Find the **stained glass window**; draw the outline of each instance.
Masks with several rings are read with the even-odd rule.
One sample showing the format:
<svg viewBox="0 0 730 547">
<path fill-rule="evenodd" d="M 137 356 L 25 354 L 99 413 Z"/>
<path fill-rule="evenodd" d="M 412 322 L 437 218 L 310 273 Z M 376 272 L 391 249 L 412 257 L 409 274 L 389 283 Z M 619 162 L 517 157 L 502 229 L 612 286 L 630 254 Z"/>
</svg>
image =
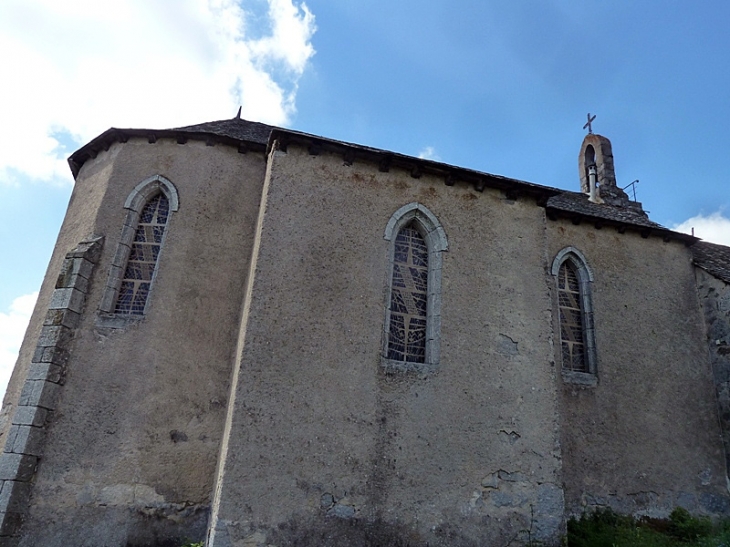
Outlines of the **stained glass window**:
<svg viewBox="0 0 730 547">
<path fill-rule="evenodd" d="M 160 193 L 150 199 L 142 209 L 116 302 L 114 312 L 120 314 L 143 315 L 152 280 L 155 270 L 169 213 L 169 203 L 167 198 L 164 194 Z"/>
<path fill-rule="evenodd" d="M 391 286 L 390 317 L 388 337 L 387 358 L 395 361 L 425 363 L 426 343 L 428 280 L 428 250 L 425 239 L 412 223 L 399 230 L 395 240 L 393 267 Z"/>
<path fill-rule="evenodd" d="M 575 372 L 589 372 L 586 356 L 585 339 L 584 311 L 582 306 L 581 291 L 578 275 L 575 267 L 570 260 L 565 260 L 560 267 L 558 278 L 558 288 L 560 323 L 560 333 L 562 353 L 563 369 Z"/>
</svg>

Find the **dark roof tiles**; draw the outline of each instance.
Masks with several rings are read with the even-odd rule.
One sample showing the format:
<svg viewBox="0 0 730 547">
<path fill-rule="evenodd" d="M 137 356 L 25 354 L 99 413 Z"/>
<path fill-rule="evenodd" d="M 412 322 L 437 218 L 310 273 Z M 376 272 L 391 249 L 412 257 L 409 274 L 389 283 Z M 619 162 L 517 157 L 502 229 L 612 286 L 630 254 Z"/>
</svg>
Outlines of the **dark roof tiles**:
<svg viewBox="0 0 730 547">
<path fill-rule="evenodd" d="M 222 120 L 175 128 L 175 130 L 188 132 L 212 134 L 231 138 L 244 141 L 253 142 L 264 145 L 268 143 L 270 134 L 276 127 L 257 122 L 248 121 L 240 118 L 234 118 L 232 119 Z"/>
<path fill-rule="evenodd" d="M 730 283 L 730 247 L 703 241 L 701 241 L 691 246 L 691 250 L 694 264 L 726 283 Z"/>
<path fill-rule="evenodd" d="M 546 207 L 553 210 L 601 219 L 622 224 L 629 224 L 641 227 L 663 229 L 663 226 L 648 219 L 647 215 L 638 207 L 621 207 L 605 204 L 599 204 L 590 202 L 586 194 L 567 191 L 548 199 Z"/>
</svg>

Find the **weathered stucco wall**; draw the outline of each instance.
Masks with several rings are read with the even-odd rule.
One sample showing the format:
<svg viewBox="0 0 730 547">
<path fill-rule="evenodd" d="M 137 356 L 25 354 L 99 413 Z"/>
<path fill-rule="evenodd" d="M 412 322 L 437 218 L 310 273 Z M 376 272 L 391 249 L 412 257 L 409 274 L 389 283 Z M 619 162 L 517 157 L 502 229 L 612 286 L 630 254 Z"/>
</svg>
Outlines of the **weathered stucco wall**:
<svg viewBox="0 0 730 547">
<path fill-rule="evenodd" d="M 384 174 L 370 164 L 343 165 L 341 155 L 312 155 L 290 144 L 287 153 L 275 152 L 265 203 L 234 406 L 212 543 L 215 547 L 253 543 L 285 545 L 484 545 L 528 537 L 555 538 L 562 528 L 563 497 L 560 485 L 555 383 L 550 331 L 550 293 L 544 279 L 544 212 L 531 201 L 507 202 L 497 190 L 479 193 L 466 186 L 445 186 L 442 179 L 415 179 L 399 169 Z M 443 258 L 441 360 L 436 374 L 385 374 L 380 364 L 388 268 L 388 243 L 383 237 L 386 224 L 397 209 L 413 201 L 425 205 L 441 221 L 450 245 Z"/>
<path fill-rule="evenodd" d="M 727 513 L 728 499 L 712 379 L 690 253 L 683 244 L 654 237 L 645 239 L 633 231 L 620 234 L 610 229 L 598 230 L 589 225 L 576 226 L 567 221 L 548 222 L 548 253 L 551 259 L 561 249 L 571 244 L 583 252 L 595 276 L 592 286 L 597 355 L 598 386 L 586 387 L 564 383 L 558 377 L 561 411 L 561 438 L 567 511 L 573 515 L 596 506 L 607 506 L 621 512 L 665 516 L 678 504 L 694 512 Z"/>
<path fill-rule="evenodd" d="M 180 145 L 172 141 L 131 140 L 86 163 L 80 173 L 68 213 L 60 241 L 69 243 L 91 232 L 106 236 L 103 254 L 92 280 L 85 312 L 73 340 L 63 388 L 50 424 L 44 453 L 39 466 L 22 545 L 142 545 L 202 538 L 206 523 L 222 429 L 238 323 L 265 165 L 262 154 L 242 154 L 226 146 L 207 147 L 202 141 Z M 124 202 L 138 183 L 160 173 L 175 184 L 181 205 L 171 216 L 145 318 L 124 328 L 110 328 L 99 322 L 97 311 L 125 217 Z M 54 281 L 53 261 L 46 280 Z"/>
</svg>

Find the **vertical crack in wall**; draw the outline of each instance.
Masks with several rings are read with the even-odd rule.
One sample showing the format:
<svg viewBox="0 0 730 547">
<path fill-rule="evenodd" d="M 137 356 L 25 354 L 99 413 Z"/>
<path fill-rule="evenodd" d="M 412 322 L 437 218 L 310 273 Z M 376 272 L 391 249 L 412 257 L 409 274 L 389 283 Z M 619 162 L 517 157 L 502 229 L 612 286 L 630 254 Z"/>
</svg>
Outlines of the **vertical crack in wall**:
<svg viewBox="0 0 730 547">
<path fill-rule="evenodd" d="M 63 384 L 69 355 L 69 346 L 75 330 L 79 325 L 92 273 L 100 257 L 103 240 L 103 236 L 91 236 L 66 255 L 55 287 L 17 407 L 13 415 L 4 451 L 0 456 L 0 543 L 9 544 L 18 537 L 31 493 L 31 483 L 44 448 L 47 423 L 56 406 L 60 389 Z"/>
</svg>

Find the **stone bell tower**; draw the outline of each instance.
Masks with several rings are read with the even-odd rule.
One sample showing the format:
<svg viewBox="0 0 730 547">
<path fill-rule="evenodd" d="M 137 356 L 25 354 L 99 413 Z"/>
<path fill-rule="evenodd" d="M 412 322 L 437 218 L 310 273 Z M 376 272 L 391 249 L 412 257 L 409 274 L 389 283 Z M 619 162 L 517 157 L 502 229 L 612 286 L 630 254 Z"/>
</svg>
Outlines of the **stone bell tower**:
<svg viewBox="0 0 730 547">
<path fill-rule="evenodd" d="M 641 210 L 641 204 L 630 200 L 624 190 L 617 186 L 611 141 L 603 136 L 592 133 L 590 122 L 586 124 L 590 133 L 584 138 L 579 155 L 579 172 L 581 184 L 581 191 L 587 194 L 592 202 L 624 207 Z"/>
<path fill-rule="evenodd" d="M 593 183 L 596 188 L 596 197 L 600 193 L 597 191 L 605 186 L 616 187 L 616 181 L 614 167 L 612 148 L 609 139 L 600 135 L 589 133 L 583 140 L 579 157 L 579 163 L 581 186 L 581 191 L 588 194 L 591 194 L 591 179 L 594 179 Z"/>
</svg>

